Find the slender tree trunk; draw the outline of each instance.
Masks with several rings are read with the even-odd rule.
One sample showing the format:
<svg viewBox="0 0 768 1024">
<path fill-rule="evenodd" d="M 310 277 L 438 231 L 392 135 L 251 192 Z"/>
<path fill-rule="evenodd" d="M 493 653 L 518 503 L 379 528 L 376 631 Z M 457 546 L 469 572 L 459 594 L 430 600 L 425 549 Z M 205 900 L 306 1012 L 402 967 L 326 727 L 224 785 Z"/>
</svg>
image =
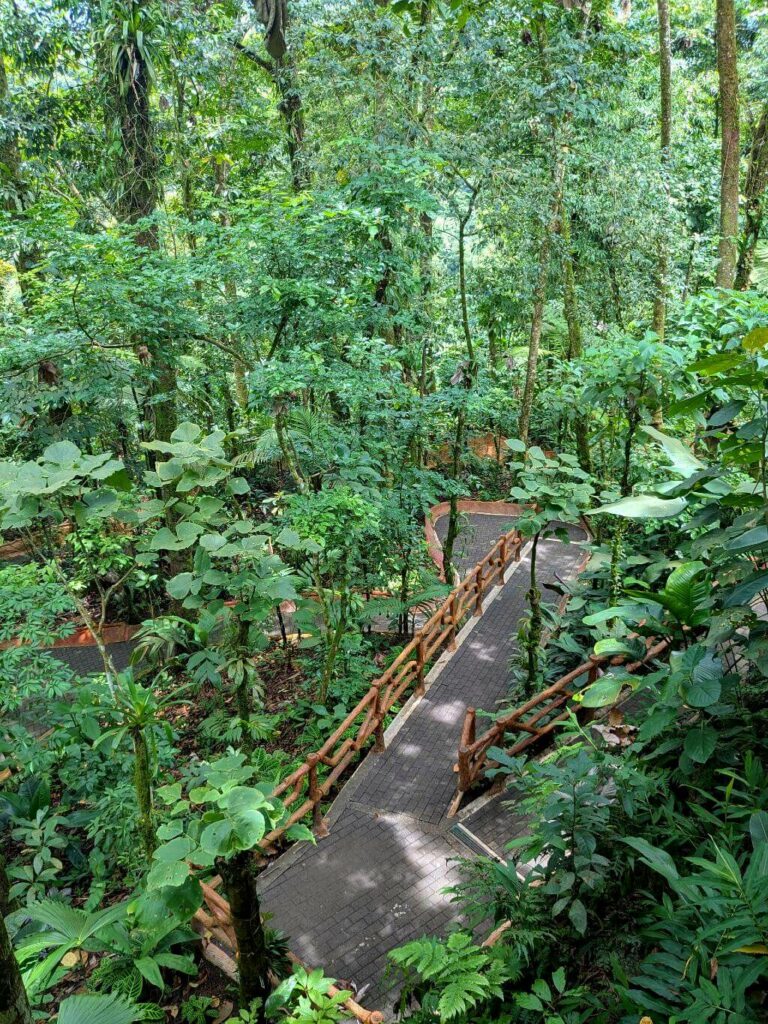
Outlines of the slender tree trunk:
<svg viewBox="0 0 768 1024">
<path fill-rule="evenodd" d="M 569 338 L 567 357 L 570 362 L 580 359 L 583 351 L 583 343 L 575 275 L 574 261 L 571 236 L 571 220 L 570 211 L 563 204 L 561 220 L 561 235 L 563 246 L 563 305 Z M 577 408 L 574 414 L 574 429 L 577 453 L 580 466 L 585 472 L 592 473 L 592 468 L 589 441 L 589 417 L 583 409 Z"/>
<path fill-rule="evenodd" d="M 657 0 L 660 84 L 660 129 L 661 163 L 664 190 L 668 209 L 669 195 L 669 163 L 671 139 L 672 107 L 671 80 L 671 38 L 669 0 Z M 656 270 L 655 290 L 652 327 L 660 340 L 664 341 L 666 320 L 666 301 L 668 266 L 668 257 L 666 231 L 663 227 L 658 242 L 658 256 Z"/>
<path fill-rule="evenodd" d="M 734 288 L 738 251 L 739 175 L 740 152 L 739 117 L 739 89 L 737 65 L 737 51 L 734 0 L 716 0 L 716 15 L 717 61 L 719 84 L 721 138 L 720 232 L 716 281 L 717 287 Z"/>
<path fill-rule="evenodd" d="M 462 329 L 464 336 L 467 355 L 467 362 L 463 372 L 463 384 L 467 394 L 457 414 L 452 456 L 452 480 L 457 484 L 461 473 L 466 436 L 466 409 L 468 397 L 474 385 L 477 369 L 473 340 L 469 321 L 466 279 L 466 230 L 474 209 L 474 205 L 479 191 L 479 185 L 472 190 L 468 207 L 459 220 L 458 256 L 459 260 L 459 289 Z M 454 572 L 453 552 L 459 526 L 458 494 L 455 487 L 450 499 L 449 519 L 446 540 L 443 550 L 443 569 L 445 582 L 451 583 Z"/>
<path fill-rule="evenodd" d="M 156 844 L 156 839 L 153 818 L 152 793 L 152 782 L 149 750 L 143 731 L 140 727 L 134 727 L 131 732 L 134 750 L 134 783 L 139 815 L 139 833 L 148 861 L 151 860 Z"/>
<path fill-rule="evenodd" d="M 528 695 L 532 693 L 537 679 L 542 632 L 541 593 L 537 584 L 536 566 L 537 558 L 537 548 L 541 534 L 537 533 L 534 538 L 531 550 L 530 584 L 527 596 L 530 614 L 526 639 L 527 657 L 527 672 L 526 687 Z"/>
<path fill-rule="evenodd" d="M 15 124 L 13 111 L 4 109 L 10 105 L 8 83 L 4 56 L 0 52 L 0 117 L 7 117 L 8 127 L 0 135 L 0 193 L 3 197 L 2 205 L 13 221 L 19 222 L 23 220 L 31 198 L 30 190 L 22 172 L 22 161 L 16 132 L 10 127 Z M 37 247 L 20 240 L 14 261 L 16 269 L 18 284 L 23 303 L 27 307 L 29 300 L 29 276 L 39 262 L 40 254 Z"/>
<path fill-rule="evenodd" d="M 264 1019 L 263 1004 L 270 992 L 269 962 L 266 938 L 260 912 L 260 906 L 257 888 L 257 877 L 251 851 L 240 851 L 228 860 L 219 859 L 217 866 L 225 882 L 238 949 L 238 965 L 240 1004 L 245 1008 L 254 1000 L 261 999 L 260 1020 Z"/>
<path fill-rule="evenodd" d="M 527 445 L 534 398 L 544 311 L 549 277 L 552 240 L 557 230 L 561 207 L 564 172 L 564 159 L 562 154 L 558 153 L 555 158 L 551 195 L 547 222 L 544 226 L 538 252 L 538 272 L 534 292 L 526 375 L 519 420 L 518 432 L 520 440 Z"/>
<path fill-rule="evenodd" d="M 763 105 L 750 150 L 749 161 L 744 190 L 745 200 L 745 223 L 740 249 L 735 284 L 738 289 L 748 289 L 754 262 L 755 250 L 762 228 L 765 204 L 765 194 L 768 187 L 768 103 Z"/>
<path fill-rule="evenodd" d="M 32 1013 L 23 984 L 20 970 L 2 913 L 0 916 L 0 1024 L 32 1024 Z M 0 864 L 0 872 L 5 875 L 4 866 Z"/>
<path fill-rule="evenodd" d="M 311 178 L 306 156 L 304 115 L 295 57 L 287 43 L 288 5 L 284 0 L 270 0 L 266 3 L 252 0 L 254 9 L 267 28 L 266 49 L 271 59 L 266 59 L 242 46 L 236 47 L 249 59 L 261 67 L 270 75 L 278 97 L 278 110 L 284 121 L 286 146 L 293 189 L 298 192 L 308 188 Z"/>
</svg>

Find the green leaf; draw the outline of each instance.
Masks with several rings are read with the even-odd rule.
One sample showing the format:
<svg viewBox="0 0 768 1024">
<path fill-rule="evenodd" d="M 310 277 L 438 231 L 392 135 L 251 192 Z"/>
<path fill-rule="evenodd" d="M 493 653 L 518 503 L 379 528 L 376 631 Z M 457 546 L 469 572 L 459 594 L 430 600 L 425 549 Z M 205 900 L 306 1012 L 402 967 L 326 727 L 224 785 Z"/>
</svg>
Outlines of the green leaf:
<svg viewBox="0 0 768 1024">
<path fill-rule="evenodd" d="M 768 843 L 768 812 L 761 810 L 752 814 L 749 821 L 749 829 L 753 844 L 756 848 L 760 843 Z"/>
<path fill-rule="evenodd" d="M 604 637 L 595 643 L 594 648 L 595 655 L 602 657 L 610 657 L 623 654 L 632 655 L 638 653 L 637 648 L 631 642 L 614 637 Z"/>
<path fill-rule="evenodd" d="M 202 435 L 202 430 L 198 425 L 191 422 L 185 421 L 176 428 L 171 435 L 170 442 L 185 442 L 190 443 L 195 441 Z"/>
<path fill-rule="evenodd" d="M 607 675 L 587 687 L 581 702 L 582 706 L 588 708 L 599 708 L 614 704 L 618 698 L 625 683 L 623 680 Z"/>
<path fill-rule="evenodd" d="M 63 440 L 50 445 L 44 450 L 43 457 L 46 461 L 61 466 L 70 466 L 81 459 L 81 451 L 76 445 L 69 441 Z"/>
<path fill-rule="evenodd" d="M 531 986 L 534 993 L 541 999 L 548 1002 L 552 1000 L 552 993 L 550 987 L 544 979 L 536 979 Z"/>
<path fill-rule="evenodd" d="M 79 995 L 68 997 L 61 1002 L 57 1019 L 58 1024 L 132 1024 L 140 1019 L 141 1009 L 122 995 L 116 994 L 108 995 Z"/>
<path fill-rule="evenodd" d="M 143 957 L 135 960 L 134 965 L 144 978 L 151 984 L 162 991 L 164 988 L 164 982 L 158 965 L 154 959 L 150 957 Z"/>
<path fill-rule="evenodd" d="M 644 839 L 639 837 L 625 837 L 620 840 L 630 846 L 638 852 L 646 865 L 669 880 L 674 881 L 680 877 L 672 857 L 664 850 L 654 846 Z"/>
<path fill-rule="evenodd" d="M 682 498 L 664 499 L 651 495 L 636 495 L 623 498 L 616 502 L 598 508 L 585 511 L 585 515 L 611 514 L 628 518 L 642 519 L 661 518 L 667 518 L 678 515 L 686 506 L 686 500 Z"/>
<path fill-rule="evenodd" d="M 166 887 L 178 887 L 185 883 L 190 873 L 189 865 L 185 861 L 161 862 L 154 862 L 147 876 L 147 886 L 151 889 Z"/>
<path fill-rule="evenodd" d="M 686 755 L 693 761 L 700 763 L 704 763 L 710 758 L 717 746 L 717 731 L 710 726 L 702 724 L 690 730 L 686 736 L 683 749 Z"/>
<path fill-rule="evenodd" d="M 760 351 L 768 345 L 768 327 L 762 326 L 758 326 L 749 331 L 743 339 L 742 344 L 745 350 L 749 352 L 755 352 Z"/>
<path fill-rule="evenodd" d="M 683 698 L 690 707 L 705 708 L 715 704 L 720 698 L 722 687 L 722 669 L 719 656 L 713 651 L 705 652 L 693 666 L 689 682 L 682 687 Z"/>
<path fill-rule="evenodd" d="M 528 1010 L 543 1012 L 544 1007 L 540 999 L 535 995 L 531 993 L 519 993 L 515 995 L 515 1000 L 521 1008 Z"/>
<path fill-rule="evenodd" d="M 768 589 L 768 572 L 763 572 L 751 576 L 728 592 L 724 602 L 725 607 L 732 607 L 750 604 L 752 600 L 760 591 Z"/>
<path fill-rule="evenodd" d="M 290 826 L 286 831 L 286 837 L 292 841 L 308 841 L 313 843 L 316 841 L 314 834 L 308 826 L 299 823 Z"/>
<path fill-rule="evenodd" d="M 566 975 L 564 967 L 559 967 L 552 975 L 552 981 L 558 993 L 561 994 L 564 992 L 566 985 Z"/>
<path fill-rule="evenodd" d="M 230 852 L 233 829 L 233 825 L 228 819 L 222 819 L 208 825 L 203 829 L 200 839 L 200 845 L 203 850 L 213 856 L 223 856 Z"/>
<path fill-rule="evenodd" d="M 167 592 L 170 597 L 176 600 L 182 600 L 190 594 L 195 577 L 193 573 L 189 572 L 184 572 L 175 576 L 168 581 L 166 587 Z"/>
<path fill-rule="evenodd" d="M 649 425 L 643 425 L 641 429 L 659 443 L 672 463 L 672 468 L 682 476 L 687 478 L 705 467 L 705 464 L 692 454 L 688 447 L 678 440 L 667 435 Z"/>
<path fill-rule="evenodd" d="M 161 863 L 171 863 L 184 860 L 189 856 L 194 848 L 192 840 L 187 836 L 182 835 L 175 838 L 157 848 L 154 853 L 154 860 Z"/>
<path fill-rule="evenodd" d="M 506 441 L 506 446 L 512 451 L 519 453 L 525 453 L 527 449 L 525 444 L 522 440 L 515 438 L 508 438 Z"/>
<path fill-rule="evenodd" d="M 585 934 L 587 927 L 587 913 L 583 903 L 579 899 L 575 899 L 571 905 L 568 912 L 568 916 L 575 930 L 581 935 Z"/>
<path fill-rule="evenodd" d="M 761 525 L 747 531 L 738 537 L 734 538 L 727 542 L 724 546 L 726 550 L 740 551 L 758 548 L 768 545 L 768 526 Z"/>
</svg>

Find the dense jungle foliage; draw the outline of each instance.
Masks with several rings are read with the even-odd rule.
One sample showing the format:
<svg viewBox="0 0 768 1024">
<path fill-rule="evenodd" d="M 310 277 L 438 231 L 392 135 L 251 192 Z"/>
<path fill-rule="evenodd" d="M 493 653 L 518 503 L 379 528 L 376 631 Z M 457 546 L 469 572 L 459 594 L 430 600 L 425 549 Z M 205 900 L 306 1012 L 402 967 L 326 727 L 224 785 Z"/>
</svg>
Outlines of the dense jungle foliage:
<svg viewBox="0 0 768 1024">
<path fill-rule="evenodd" d="M 517 502 L 531 573 L 504 706 L 481 709 L 491 717 L 528 699 L 594 654 L 616 661 L 574 697 L 552 744 L 519 756 L 494 748 L 486 778 L 508 789 L 528 823 L 502 859 L 468 856 L 455 889 L 456 929 L 389 950 L 387 1018 L 477 1024 L 751 1024 L 768 1018 L 768 9 L 733 0 L 0 0 L 0 555 L 0 1024 L 242 1021 L 329 1024 L 348 1017 L 352 977 L 338 994 L 318 964 L 290 964 L 291 941 L 260 917 L 257 876 L 288 813 L 275 787 L 328 740 L 457 580 L 466 525 L 458 499 Z M 239 948 L 237 985 L 204 960 L 193 920 L 211 875 L 221 875 Z M 585 571 L 542 594 L 534 555 L 557 523 L 590 523 Z M 442 575 L 425 542 L 425 516 L 445 502 Z M 311 813 L 282 834 L 277 847 L 316 841 Z M 623 667 L 662 639 L 666 650 L 634 674 Z"/>
</svg>

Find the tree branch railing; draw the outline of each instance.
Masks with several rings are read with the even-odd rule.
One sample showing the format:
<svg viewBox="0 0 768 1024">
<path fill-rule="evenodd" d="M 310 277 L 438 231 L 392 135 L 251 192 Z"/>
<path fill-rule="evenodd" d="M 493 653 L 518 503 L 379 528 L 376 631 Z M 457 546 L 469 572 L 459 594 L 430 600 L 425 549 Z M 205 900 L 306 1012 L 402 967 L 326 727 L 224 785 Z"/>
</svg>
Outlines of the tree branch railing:
<svg viewBox="0 0 768 1024">
<path fill-rule="evenodd" d="M 482 614 L 484 599 L 492 588 L 501 585 L 508 565 L 520 560 L 523 538 L 513 529 L 499 539 L 492 549 L 458 585 L 416 633 L 382 676 L 375 680 L 368 691 L 318 750 L 281 782 L 274 791 L 290 812 L 285 820 L 265 837 L 262 848 L 271 853 L 288 828 L 311 814 L 315 831 L 318 836 L 328 833 L 323 818 L 322 803 L 327 800 L 339 779 L 373 737 L 373 750 L 380 752 L 385 749 L 384 721 L 391 708 L 409 691 L 419 696 L 424 693 L 426 667 L 442 648 L 454 649 L 457 635 L 466 617 Z M 350 729 L 359 721 L 356 733 L 348 735 Z M 321 768 L 330 769 L 321 780 Z"/>
<path fill-rule="evenodd" d="M 591 655 L 588 661 L 574 669 L 509 713 L 495 720 L 480 737 L 476 737 L 476 710 L 471 707 L 467 708 L 461 734 L 456 767 L 458 777 L 456 794 L 450 806 L 448 816 L 455 816 L 468 792 L 477 785 L 489 764 L 488 752 L 492 747 L 503 747 L 509 733 L 524 733 L 522 737 L 504 751 L 510 756 L 514 756 L 549 736 L 558 725 L 570 715 L 571 710 L 567 705 L 577 692 L 595 681 L 605 665 L 624 665 L 626 671 L 633 672 L 660 655 L 669 647 L 670 639 L 646 638 L 646 652 L 642 658 L 627 665 L 623 656 L 608 655 L 600 656 Z"/>
</svg>

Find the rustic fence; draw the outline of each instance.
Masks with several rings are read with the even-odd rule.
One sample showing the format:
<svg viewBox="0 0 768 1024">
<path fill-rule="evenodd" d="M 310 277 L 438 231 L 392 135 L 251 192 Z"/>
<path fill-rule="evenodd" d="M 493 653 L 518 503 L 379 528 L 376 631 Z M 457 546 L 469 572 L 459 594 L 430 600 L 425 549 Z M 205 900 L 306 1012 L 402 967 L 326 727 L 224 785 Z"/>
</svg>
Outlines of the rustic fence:
<svg viewBox="0 0 768 1024">
<path fill-rule="evenodd" d="M 520 706 L 494 721 L 480 737 L 476 737 L 476 709 L 469 707 L 466 712 L 461 735 L 456 768 L 458 774 L 457 791 L 448 813 L 450 817 L 457 813 L 465 796 L 482 778 L 488 765 L 488 751 L 493 747 L 503 747 L 509 734 L 522 733 L 522 737 L 505 750 L 510 757 L 519 754 L 528 747 L 545 739 L 571 712 L 568 703 L 575 693 L 596 680 L 603 666 L 625 664 L 624 656 L 593 656 Z M 632 672 L 662 654 L 670 644 L 669 638 L 655 643 L 655 637 L 646 640 L 646 652 L 642 658 L 624 666 L 627 671 Z"/>
<path fill-rule="evenodd" d="M 326 830 L 323 820 L 322 803 L 327 800 L 335 784 L 372 738 L 376 752 L 384 750 L 384 721 L 389 711 L 409 690 L 418 695 L 423 694 L 426 667 L 443 647 L 453 650 L 457 633 L 466 617 L 482 614 L 484 599 L 491 588 L 501 584 L 506 570 L 513 561 L 519 561 L 523 540 L 514 528 L 499 539 L 493 548 L 460 583 L 422 626 L 382 676 L 375 680 L 368 691 L 318 750 L 276 787 L 274 794 L 281 797 L 289 813 L 281 825 L 266 836 L 263 847 L 269 853 L 291 825 L 301 820 L 311 812 L 316 833 L 321 836 Z M 355 733 L 348 735 L 355 723 L 359 723 Z M 321 778 L 323 767 L 330 770 Z"/>
</svg>

